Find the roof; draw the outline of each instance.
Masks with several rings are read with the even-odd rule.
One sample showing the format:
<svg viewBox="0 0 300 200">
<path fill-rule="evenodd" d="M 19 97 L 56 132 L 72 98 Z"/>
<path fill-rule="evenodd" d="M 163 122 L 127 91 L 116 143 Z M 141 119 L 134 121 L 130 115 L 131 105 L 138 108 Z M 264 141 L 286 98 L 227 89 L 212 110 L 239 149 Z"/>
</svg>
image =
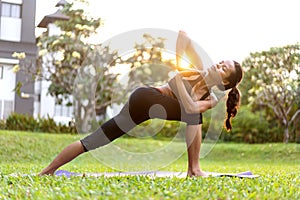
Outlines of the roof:
<svg viewBox="0 0 300 200">
<path fill-rule="evenodd" d="M 43 28 L 47 28 L 48 24 L 52 23 L 58 20 L 69 20 L 70 17 L 66 15 L 63 14 L 60 9 L 58 10 L 54 13 L 49 15 L 46 15 L 38 25 L 37 27 Z"/>
</svg>

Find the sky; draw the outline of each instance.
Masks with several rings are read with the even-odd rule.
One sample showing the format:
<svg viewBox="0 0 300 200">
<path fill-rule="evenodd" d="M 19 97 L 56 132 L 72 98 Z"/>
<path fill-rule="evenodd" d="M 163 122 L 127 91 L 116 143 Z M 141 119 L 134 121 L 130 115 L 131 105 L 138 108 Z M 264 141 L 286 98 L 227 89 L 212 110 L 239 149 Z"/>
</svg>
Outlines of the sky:
<svg viewBox="0 0 300 200">
<path fill-rule="evenodd" d="M 300 42 L 299 9 L 300 0 L 191 0 L 153 0 L 149 1 L 135 0 L 90 0 L 90 7 L 85 9 L 94 17 L 103 19 L 104 24 L 99 30 L 96 39 L 99 43 L 106 41 L 115 36 L 131 30 L 146 28 L 152 28 L 165 29 L 176 32 L 183 30 L 189 35 L 191 39 L 201 46 L 214 62 L 218 62 L 225 59 L 233 59 L 241 62 L 252 52 L 267 50 L 271 47 L 283 46 Z M 57 9 L 55 6 L 59 0 L 36 0 L 36 25 L 40 22 L 45 15 L 54 13 Z M 37 27 L 37 34 L 43 30 Z"/>
</svg>

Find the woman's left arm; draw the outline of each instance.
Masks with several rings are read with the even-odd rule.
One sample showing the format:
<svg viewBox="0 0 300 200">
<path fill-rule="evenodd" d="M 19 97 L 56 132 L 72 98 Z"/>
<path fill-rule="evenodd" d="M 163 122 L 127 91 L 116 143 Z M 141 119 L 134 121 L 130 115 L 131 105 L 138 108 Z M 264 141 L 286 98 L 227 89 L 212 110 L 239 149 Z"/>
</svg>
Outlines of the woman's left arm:
<svg viewBox="0 0 300 200">
<path fill-rule="evenodd" d="M 193 66 L 199 70 L 203 70 L 204 69 L 202 60 L 200 56 L 197 52 L 192 42 L 192 41 L 187 34 L 183 31 L 179 31 L 176 43 L 176 59 L 177 65 L 181 70 L 181 64 L 183 55 L 186 54 L 189 60 Z"/>
<path fill-rule="evenodd" d="M 210 94 L 210 98 L 208 98 L 204 100 L 194 101 L 188 93 L 182 81 L 182 76 L 179 74 L 178 73 L 175 77 L 176 81 L 176 86 L 178 90 L 178 94 L 179 96 L 178 98 L 183 105 L 185 112 L 190 114 L 201 113 L 205 112 L 207 110 L 216 106 L 218 102 L 218 100 L 216 96 L 212 93 Z"/>
</svg>

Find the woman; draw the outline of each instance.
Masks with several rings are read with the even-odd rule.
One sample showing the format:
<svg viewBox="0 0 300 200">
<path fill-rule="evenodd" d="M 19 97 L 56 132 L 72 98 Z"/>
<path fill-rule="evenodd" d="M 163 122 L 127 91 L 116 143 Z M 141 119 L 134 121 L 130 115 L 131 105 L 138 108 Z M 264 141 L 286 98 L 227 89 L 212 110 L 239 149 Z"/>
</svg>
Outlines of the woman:
<svg viewBox="0 0 300 200">
<path fill-rule="evenodd" d="M 196 52 L 191 41 L 187 36 L 185 32 L 180 31 L 176 43 L 176 56 L 177 64 L 180 65 L 182 56 L 185 52 L 193 66 L 197 66 L 197 69 L 184 71 L 180 72 L 165 85 L 158 87 L 142 87 L 135 90 L 131 95 L 128 101 L 122 109 L 119 114 L 102 125 L 98 130 L 79 141 L 73 143 L 66 147 L 39 175 L 43 175 L 47 174 L 52 175 L 61 166 L 72 160 L 83 153 L 105 145 L 128 132 L 137 125 L 149 119 L 154 118 L 182 121 L 187 123 L 186 132 L 186 139 L 188 154 L 188 168 L 187 175 L 190 176 L 207 176 L 201 169 L 199 163 L 199 157 L 201 144 L 202 134 L 201 130 L 202 126 L 202 113 L 218 104 L 218 99 L 210 90 L 213 86 L 217 86 L 222 90 L 226 90 L 231 89 L 228 95 L 227 106 L 227 118 L 225 123 L 227 130 L 231 130 L 231 125 L 230 118 L 236 115 L 240 97 L 239 91 L 236 87 L 241 80 L 243 75 L 241 67 L 237 62 L 231 60 L 223 61 L 211 67 L 205 71 L 202 65 L 201 59 Z M 153 109 L 155 105 L 160 105 L 158 109 Z"/>
</svg>

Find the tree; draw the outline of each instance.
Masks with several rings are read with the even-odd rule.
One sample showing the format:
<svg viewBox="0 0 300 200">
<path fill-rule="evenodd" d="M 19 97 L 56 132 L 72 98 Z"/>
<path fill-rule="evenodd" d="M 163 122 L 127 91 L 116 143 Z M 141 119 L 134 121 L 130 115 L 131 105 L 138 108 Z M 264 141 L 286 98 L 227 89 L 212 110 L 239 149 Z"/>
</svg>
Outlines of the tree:
<svg viewBox="0 0 300 200">
<path fill-rule="evenodd" d="M 101 18 L 95 19 L 86 15 L 83 9 L 74 9 L 74 4 L 79 3 L 86 3 L 86 1 L 78 0 L 71 4 L 66 4 L 62 11 L 66 15 L 71 18 L 67 21 L 59 21 L 55 22 L 62 32 L 57 35 L 48 35 L 48 33 L 43 33 L 37 40 L 37 45 L 39 49 L 38 57 L 36 67 L 30 66 L 24 61 L 22 70 L 31 75 L 33 80 L 45 80 L 51 82 L 48 92 L 51 96 L 55 97 L 57 104 L 61 104 L 64 99 L 68 99 L 76 91 L 74 95 L 76 102 L 70 102 L 67 104 L 75 106 L 75 116 L 79 130 L 83 132 L 91 131 L 93 129 L 91 125 L 95 114 L 94 111 L 101 111 L 114 102 L 111 97 L 110 90 L 118 87 L 116 80 L 118 74 L 109 73 L 109 68 L 115 65 L 118 59 L 117 51 L 110 52 L 109 47 L 104 47 L 100 45 L 94 45 L 88 41 L 89 37 L 97 33 L 97 29 L 101 26 Z M 16 91 L 20 91 L 21 83 L 17 83 Z M 79 93 L 78 86 L 82 89 Z M 81 82 L 85 79 L 85 85 Z M 73 83 L 77 80 L 77 84 Z"/>
<path fill-rule="evenodd" d="M 300 91 L 300 44 L 294 45 L 287 45 L 289 46 L 271 48 L 269 51 L 265 51 L 253 53 L 242 62 L 245 69 L 245 79 L 252 83 L 244 83 L 245 87 L 249 89 L 249 95 L 248 101 L 254 105 L 263 106 L 272 110 L 277 119 L 284 129 L 284 142 L 289 142 L 289 128 L 300 113 L 300 103 L 299 99 Z"/>
<path fill-rule="evenodd" d="M 140 44 L 135 44 L 134 49 L 135 47 L 135 52 L 129 57 L 120 61 L 124 64 L 128 64 L 130 68 L 129 77 L 129 88 L 133 88 L 142 85 L 151 85 L 160 84 L 165 81 L 169 79 L 168 73 L 176 69 L 175 62 L 174 64 L 175 59 L 168 59 L 164 58 L 163 54 L 164 50 L 164 43 L 165 39 L 160 37 L 155 38 L 150 35 L 146 33 L 142 37 L 146 40 Z"/>
</svg>

